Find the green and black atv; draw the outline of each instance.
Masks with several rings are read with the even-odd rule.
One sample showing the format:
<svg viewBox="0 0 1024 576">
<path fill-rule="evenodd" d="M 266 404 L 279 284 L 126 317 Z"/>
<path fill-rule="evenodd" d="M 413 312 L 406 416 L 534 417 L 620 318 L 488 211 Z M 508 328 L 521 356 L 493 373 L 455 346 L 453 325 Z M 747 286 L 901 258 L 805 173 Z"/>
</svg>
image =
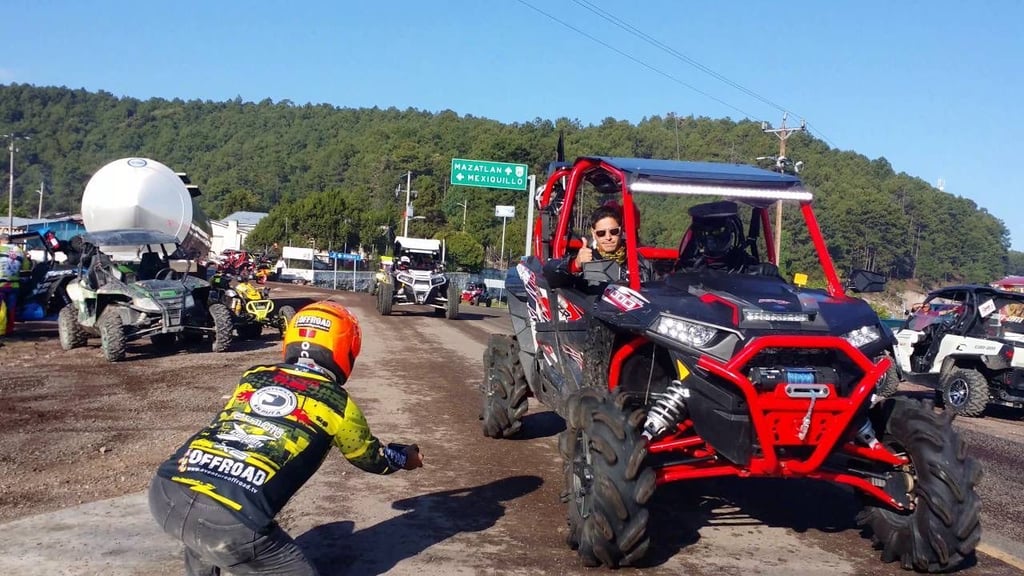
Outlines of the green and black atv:
<svg viewBox="0 0 1024 576">
<path fill-rule="evenodd" d="M 157 231 L 138 229 L 122 229 L 83 234 L 82 274 L 66 288 L 71 302 L 59 312 L 58 326 L 61 348 L 68 350 L 85 345 L 89 336 L 99 336 L 104 357 L 112 362 L 124 359 L 128 342 L 148 336 L 157 348 L 174 347 L 179 339 L 191 343 L 207 342 L 213 352 L 225 352 L 232 341 L 233 324 L 230 311 L 221 303 L 207 304 L 210 286 L 206 280 L 191 274 L 195 262 L 191 260 L 171 260 L 180 249 L 176 237 Z"/>
</svg>

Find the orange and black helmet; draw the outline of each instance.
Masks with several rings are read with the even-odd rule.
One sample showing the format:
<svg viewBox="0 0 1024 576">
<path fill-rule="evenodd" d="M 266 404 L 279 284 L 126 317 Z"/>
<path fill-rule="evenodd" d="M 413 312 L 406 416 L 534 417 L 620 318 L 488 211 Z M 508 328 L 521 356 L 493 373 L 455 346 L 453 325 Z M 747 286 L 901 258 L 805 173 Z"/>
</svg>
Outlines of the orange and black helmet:
<svg viewBox="0 0 1024 576">
<path fill-rule="evenodd" d="M 345 384 L 350 374 L 361 347 L 361 333 L 357 319 L 350 311 L 339 303 L 327 300 L 314 303 L 304 307 L 295 314 L 287 326 L 283 339 L 283 349 L 284 361 L 288 363 L 303 364 L 314 363 L 319 367 L 332 373 L 340 384 Z"/>
</svg>

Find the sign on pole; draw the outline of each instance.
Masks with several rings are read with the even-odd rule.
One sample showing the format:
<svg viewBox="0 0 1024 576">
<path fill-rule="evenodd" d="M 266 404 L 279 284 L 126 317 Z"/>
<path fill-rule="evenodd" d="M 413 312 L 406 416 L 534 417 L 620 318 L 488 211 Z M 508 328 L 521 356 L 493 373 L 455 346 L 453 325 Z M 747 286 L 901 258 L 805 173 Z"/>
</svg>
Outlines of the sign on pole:
<svg viewBox="0 0 1024 576">
<path fill-rule="evenodd" d="M 495 205 L 495 218 L 515 218 L 515 205 Z"/>
<path fill-rule="evenodd" d="M 451 165 L 451 184 L 456 185 L 481 187 L 514 190 L 527 190 L 528 165 L 499 162 L 453 158 Z"/>
</svg>

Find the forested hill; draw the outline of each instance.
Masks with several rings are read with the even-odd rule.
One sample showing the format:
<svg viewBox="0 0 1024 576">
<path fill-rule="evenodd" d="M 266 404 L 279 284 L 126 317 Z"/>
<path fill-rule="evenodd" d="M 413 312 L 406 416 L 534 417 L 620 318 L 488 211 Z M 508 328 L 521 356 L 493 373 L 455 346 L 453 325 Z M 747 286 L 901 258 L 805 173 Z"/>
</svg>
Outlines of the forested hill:
<svg viewBox="0 0 1024 576">
<path fill-rule="evenodd" d="M 290 102 L 225 102 L 119 98 L 109 93 L 25 85 L 0 85 L 0 133 L 26 134 L 33 139 L 19 142 L 15 163 L 15 215 L 36 216 L 39 184 L 45 177 L 44 213 L 77 213 L 82 192 L 90 175 L 109 161 L 126 156 L 148 156 L 186 173 L 203 189 L 202 204 L 215 219 L 240 209 L 271 212 L 249 239 L 255 245 L 279 241 L 301 244 L 314 237 L 319 246 L 380 245 L 381 231 L 397 224 L 400 233 L 404 193 L 395 196 L 407 170 L 412 170 L 416 215 L 426 219 L 412 221 L 416 235 L 450 234 L 453 244 L 482 246 L 496 252 L 501 236 L 501 220 L 493 218 L 494 204 L 516 204 L 518 219 L 509 222 L 507 248 L 515 258 L 522 250 L 526 194 L 448 186 L 450 162 L 455 157 L 525 163 L 540 177 L 553 157 L 559 131 L 565 132 L 566 156 L 609 155 L 750 163 L 777 150 L 778 140 L 755 123 L 694 117 L 651 116 L 635 124 L 610 118 L 588 127 L 567 118 L 508 124 L 446 111 L 435 113 L 416 110 L 339 108 L 329 105 L 297 105 Z M 803 162 L 802 177 L 816 195 L 816 212 L 839 270 L 866 266 L 900 279 L 915 277 L 926 282 L 987 281 L 1021 271 L 1024 254 L 1010 252 L 1007 226 L 970 200 L 939 191 L 921 179 L 894 171 L 888 161 L 837 150 L 803 132 L 788 139 L 789 157 Z M 783 269 L 814 271 L 810 242 L 800 234 L 796 209 L 784 214 Z M 9 166 L 0 163 L 0 182 L 7 182 Z M 7 214 L 6 194 L 2 195 L 0 213 Z M 463 205 L 468 202 L 463 235 Z"/>
</svg>

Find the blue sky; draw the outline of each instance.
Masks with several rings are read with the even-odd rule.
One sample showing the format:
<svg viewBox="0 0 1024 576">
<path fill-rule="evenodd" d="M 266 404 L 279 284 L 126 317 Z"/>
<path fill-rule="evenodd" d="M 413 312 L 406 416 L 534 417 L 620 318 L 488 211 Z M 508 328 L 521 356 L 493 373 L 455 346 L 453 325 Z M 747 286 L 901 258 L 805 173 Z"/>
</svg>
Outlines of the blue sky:
<svg viewBox="0 0 1024 576">
<path fill-rule="evenodd" d="M 970 198 L 1008 224 L 1015 250 L 1024 250 L 1024 184 L 1007 168 L 1021 165 L 1024 64 L 1024 3 L 1008 0 L 967 3 L 944 0 L 877 1 L 699 2 L 684 0 L 477 0 L 311 1 L 286 4 L 266 1 L 150 2 L 7 0 L 0 46 L 0 81 L 104 90 L 120 96 L 223 100 L 232 99 L 327 103 L 348 107 L 412 107 L 433 111 L 448 109 L 507 122 L 570 117 L 589 125 L 610 117 L 636 122 L 646 116 L 670 114 L 766 120 L 778 126 L 782 113 L 763 99 L 806 119 L 815 135 L 834 147 L 888 159 L 894 168 L 936 184 L 942 178 L 947 192 Z M 589 3 L 763 98 L 753 97 L 604 20 L 585 7 Z M 530 4 L 631 56 L 625 56 L 535 11 Z"/>
</svg>

